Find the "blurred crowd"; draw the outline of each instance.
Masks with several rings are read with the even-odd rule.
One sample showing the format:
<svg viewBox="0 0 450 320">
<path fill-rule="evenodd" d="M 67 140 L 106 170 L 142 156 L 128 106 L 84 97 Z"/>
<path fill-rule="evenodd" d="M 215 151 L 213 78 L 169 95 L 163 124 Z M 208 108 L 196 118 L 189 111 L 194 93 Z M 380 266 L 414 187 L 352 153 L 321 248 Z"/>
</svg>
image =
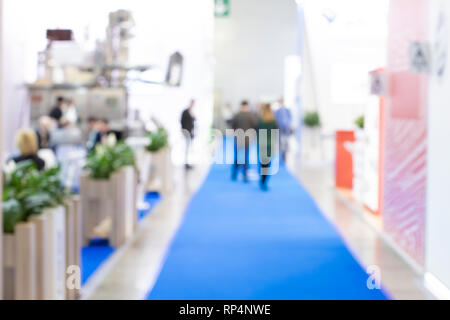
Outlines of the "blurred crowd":
<svg viewBox="0 0 450 320">
<path fill-rule="evenodd" d="M 232 168 L 232 180 L 236 180 L 239 170 L 242 169 L 244 182 L 248 182 L 248 173 L 250 153 L 250 147 L 253 142 L 257 144 L 257 152 L 260 176 L 260 188 L 265 191 L 268 190 L 268 182 L 270 174 L 270 169 L 273 163 L 274 157 L 280 156 L 282 161 L 285 161 L 289 145 L 288 143 L 289 137 L 292 133 L 292 116 L 290 111 L 285 105 L 283 99 L 278 100 L 278 109 L 274 112 L 271 104 L 267 103 L 259 104 L 254 112 L 250 109 L 249 101 L 243 101 L 238 112 L 230 117 L 227 121 L 228 126 L 234 130 L 243 130 L 244 133 L 251 129 L 256 130 L 256 137 L 257 141 L 252 141 L 250 135 L 244 139 L 239 139 L 235 136 L 234 160 L 234 164 Z M 278 134 L 278 139 L 273 138 L 276 131 Z"/>
<path fill-rule="evenodd" d="M 108 120 L 93 118 L 85 119 L 83 123 L 78 115 L 77 108 L 73 100 L 62 97 L 57 97 L 55 104 L 47 115 L 41 116 L 35 126 L 31 128 L 26 128 L 19 130 L 16 136 L 16 145 L 17 149 L 7 158 L 7 162 L 13 161 L 15 164 L 25 161 L 30 161 L 34 162 L 37 168 L 41 170 L 59 165 L 64 166 L 65 160 L 69 170 L 80 170 L 87 153 L 94 149 L 96 145 L 104 142 L 107 137 L 111 132 Z M 113 132 L 120 139 L 120 133 Z"/>
<path fill-rule="evenodd" d="M 285 105 L 283 99 L 279 99 L 276 104 L 276 111 L 270 103 L 257 104 L 252 110 L 249 101 L 243 100 L 237 113 L 234 113 L 230 104 L 227 104 L 221 111 L 223 123 L 222 128 L 233 129 L 234 143 L 234 163 L 232 167 L 232 180 L 236 181 L 240 172 L 242 171 L 244 183 L 249 181 L 248 172 L 250 164 L 250 148 L 255 143 L 257 147 L 258 162 L 260 175 L 260 188 L 265 191 L 268 190 L 268 184 L 269 176 L 273 174 L 270 171 L 275 157 L 280 157 L 281 163 L 285 163 L 287 153 L 289 149 L 289 137 L 293 134 L 292 119 L 291 111 Z M 181 118 L 181 125 L 186 141 L 186 145 L 185 166 L 187 170 L 192 168 L 188 161 L 188 153 L 194 136 L 195 128 L 195 118 L 194 114 L 195 100 L 191 100 L 190 104 L 183 112 Z M 237 138 L 239 131 L 245 136 L 244 139 Z M 254 130 L 255 135 L 248 134 L 250 130 Z"/>
</svg>

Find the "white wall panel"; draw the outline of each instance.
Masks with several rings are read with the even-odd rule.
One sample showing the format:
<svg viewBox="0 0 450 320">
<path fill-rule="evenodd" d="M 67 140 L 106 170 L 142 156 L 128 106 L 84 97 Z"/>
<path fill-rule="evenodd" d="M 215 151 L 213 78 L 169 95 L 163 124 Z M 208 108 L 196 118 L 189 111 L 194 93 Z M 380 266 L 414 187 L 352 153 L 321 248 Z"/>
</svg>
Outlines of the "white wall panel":
<svg viewBox="0 0 450 320">
<path fill-rule="evenodd" d="M 295 0 L 230 0 L 231 8 L 229 17 L 215 18 L 215 88 L 219 105 L 230 103 L 234 109 L 237 109 L 241 100 L 249 99 L 251 103 L 257 103 L 265 99 L 276 99 L 284 94 L 284 66 L 286 56 L 297 54 L 297 12 Z"/>
<path fill-rule="evenodd" d="M 449 105 L 450 97 L 450 19 L 450 2 L 443 0 L 432 0 L 431 5 L 429 24 L 431 40 L 436 58 L 433 73 L 430 78 L 429 91 L 428 128 L 428 157 L 427 180 L 426 247 L 426 269 L 450 289 L 450 154 L 450 146 L 449 142 L 450 134 L 450 109 Z"/>
<path fill-rule="evenodd" d="M 364 113 L 364 108 L 370 99 L 368 81 L 368 72 L 374 69 L 385 66 L 386 61 L 387 17 L 388 1 L 356 0 L 317 0 L 303 2 L 306 24 L 306 61 L 304 80 L 310 92 L 305 95 L 305 109 L 318 110 L 321 114 L 324 131 L 329 134 L 338 129 L 352 129 L 356 118 Z"/>
<path fill-rule="evenodd" d="M 3 92 L 2 77 L 0 76 L 0 159 L 2 159 L 3 147 L 3 120 L 2 122 L 3 116 L 3 98 L 2 100 Z M 3 244 L 2 240 L 3 236 L 0 239 L 0 266 L 3 266 Z M 0 301 L 3 297 L 3 272 L 0 272 Z M 3 222 L 2 210 L 0 207 L 0 234 L 3 235 Z M 3 29 L 3 25 L 0 23 L 0 50 L 2 50 Z M 3 17 L 3 0 L 0 0 L 0 21 L 2 21 Z M 3 61 L 1 53 L 0 55 L 0 75 L 1 75 L 3 68 Z M 2 195 L 2 183 L 3 179 L 0 179 L 0 192 Z M 0 168 L 1 170 L 1 165 Z"/>
</svg>

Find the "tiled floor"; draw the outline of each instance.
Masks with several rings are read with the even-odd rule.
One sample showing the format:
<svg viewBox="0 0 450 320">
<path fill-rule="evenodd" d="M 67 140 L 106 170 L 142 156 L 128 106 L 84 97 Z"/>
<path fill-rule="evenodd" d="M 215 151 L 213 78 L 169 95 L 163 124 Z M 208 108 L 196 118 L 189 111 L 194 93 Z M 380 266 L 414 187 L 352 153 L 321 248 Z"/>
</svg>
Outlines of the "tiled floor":
<svg viewBox="0 0 450 320">
<path fill-rule="evenodd" d="M 97 277 L 98 285 L 91 285 L 89 295 L 83 297 L 90 299 L 141 299 L 145 297 L 149 290 L 154 284 L 170 242 L 181 222 L 185 208 L 189 200 L 199 187 L 204 179 L 208 171 L 208 166 L 203 166 L 187 173 L 181 169 L 175 169 L 176 189 L 170 194 L 165 196 L 160 203 L 141 225 L 136 236 L 120 253 L 109 270 L 100 271 Z M 375 265 L 379 267 L 383 284 L 395 299 L 426 299 L 431 297 L 423 288 L 421 278 L 395 251 L 385 243 L 376 230 L 350 208 L 335 191 L 332 182 L 333 173 L 331 166 L 307 167 L 294 163 L 289 167 L 300 179 L 326 215 L 337 227 L 357 259 L 366 267 Z"/>
<path fill-rule="evenodd" d="M 371 226 L 366 220 L 363 213 L 354 213 L 361 208 L 353 207 L 333 188 L 333 170 L 332 166 L 306 167 L 299 163 L 295 164 L 291 163 L 291 171 L 295 173 L 313 197 L 326 216 L 335 224 L 357 260 L 366 268 L 370 266 L 377 266 L 380 271 L 380 277 L 383 285 L 394 299 L 406 300 L 427 299 L 433 299 L 424 287 L 421 275 L 415 272 L 383 239 L 377 231 L 379 222 L 375 220 L 375 225 Z"/>
</svg>

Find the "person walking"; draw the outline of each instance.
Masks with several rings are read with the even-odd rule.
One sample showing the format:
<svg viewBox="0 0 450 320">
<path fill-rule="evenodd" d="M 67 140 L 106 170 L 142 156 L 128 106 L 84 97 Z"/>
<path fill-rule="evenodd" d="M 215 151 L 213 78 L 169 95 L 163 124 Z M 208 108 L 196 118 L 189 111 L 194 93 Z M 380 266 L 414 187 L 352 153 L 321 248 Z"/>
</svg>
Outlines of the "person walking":
<svg viewBox="0 0 450 320">
<path fill-rule="evenodd" d="M 260 171 L 261 177 L 260 182 L 260 186 L 262 190 L 267 191 L 268 189 L 267 182 L 268 184 L 269 171 L 274 154 L 274 149 L 272 145 L 272 130 L 275 130 L 279 128 L 277 123 L 276 118 L 271 108 L 270 104 L 264 104 L 261 110 L 261 114 L 258 123 L 258 156 L 260 167 Z"/>
<path fill-rule="evenodd" d="M 279 102 L 280 107 L 275 113 L 276 120 L 280 130 L 280 153 L 284 164 L 286 161 L 287 153 L 289 149 L 289 138 L 292 133 L 292 116 L 291 112 L 285 105 L 283 99 L 280 99 Z"/>
<path fill-rule="evenodd" d="M 248 178 L 247 174 L 249 163 L 249 152 L 250 144 L 254 141 L 251 141 L 251 135 L 244 135 L 243 139 L 239 139 L 235 133 L 234 152 L 234 164 L 232 168 L 232 179 L 234 182 L 237 178 L 238 170 L 242 165 L 244 177 L 244 182 L 248 182 Z M 232 118 L 231 122 L 231 126 L 234 131 L 241 129 L 245 133 L 251 129 L 256 130 L 258 123 L 256 115 L 251 112 L 250 113 L 249 104 L 247 101 L 242 101 L 240 111 Z M 239 161 L 239 156 L 243 150 L 244 154 L 244 161 Z"/>
<path fill-rule="evenodd" d="M 185 138 L 186 145 L 185 154 L 185 169 L 192 169 L 192 167 L 189 163 L 188 159 L 189 157 L 189 153 L 192 141 L 194 137 L 195 121 L 196 120 L 193 114 L 193 109 L 195 105 L 195 101 L 196 100 L 192 99 L 188 107 L 183 111 L 181 119 L 181 125 L 183 134 Z"/>
</svg>

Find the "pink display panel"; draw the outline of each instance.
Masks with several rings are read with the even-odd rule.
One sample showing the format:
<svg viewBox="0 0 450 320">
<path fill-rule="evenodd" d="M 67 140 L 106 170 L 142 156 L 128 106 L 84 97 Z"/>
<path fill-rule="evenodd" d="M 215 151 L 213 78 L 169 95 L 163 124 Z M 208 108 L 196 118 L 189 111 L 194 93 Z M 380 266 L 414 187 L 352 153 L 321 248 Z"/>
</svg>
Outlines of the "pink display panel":
<svg viewBox="0 0 450 320">
<path fill-rule="evenodd" d="M 416 41 L 423 41 L 427 39 L 427 19 L 428 0 L 391 0 L 389 22 L 388 65 L 387 71 L 388 75 L 389 91 L 386 101 L 386 110 L 384 120 L 384 137 L 383 194 L 382 211 L 385 230 L 400 247 L 420 265 L 424 264 L 425 201 L 426 187 L 426 157 L 427 147 L 426 143 L 427 131 L 426 109 L 427 75 L 410 72 L 409 59 L 410 43 Z"/>
</svg>

